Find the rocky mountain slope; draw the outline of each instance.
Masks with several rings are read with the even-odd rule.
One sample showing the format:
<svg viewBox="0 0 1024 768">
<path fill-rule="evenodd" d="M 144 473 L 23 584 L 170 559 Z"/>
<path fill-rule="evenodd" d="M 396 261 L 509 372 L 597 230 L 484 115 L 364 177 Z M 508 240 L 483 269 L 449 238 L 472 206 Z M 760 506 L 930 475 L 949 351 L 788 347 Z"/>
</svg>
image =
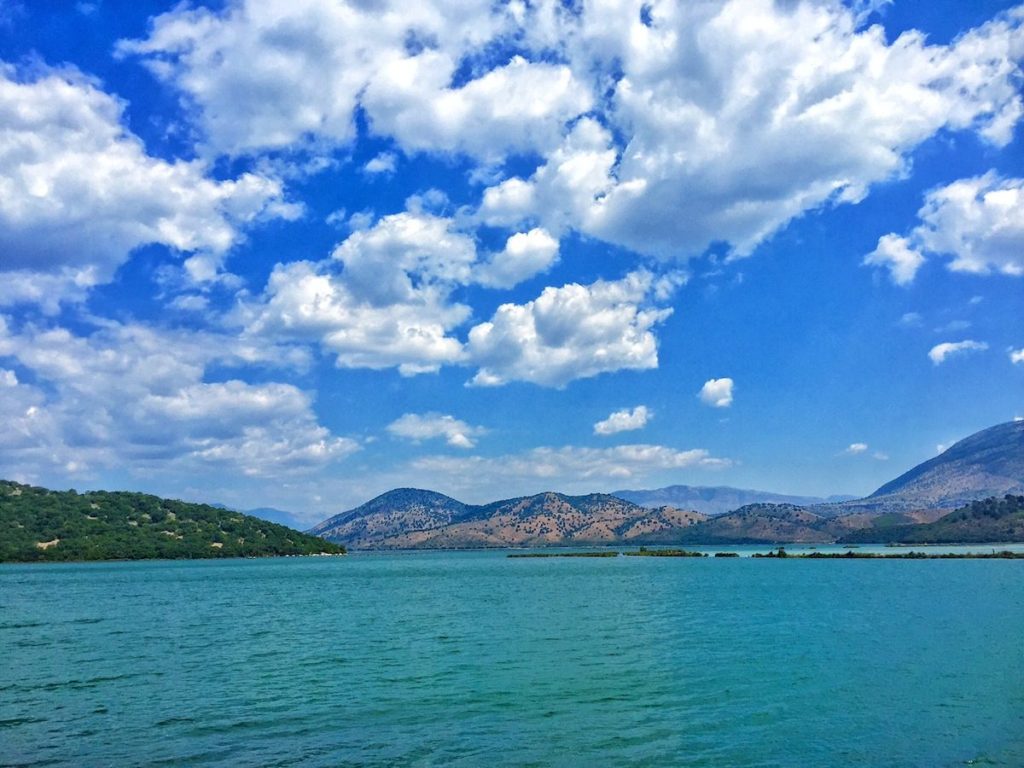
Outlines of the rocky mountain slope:
<svg viewBox="0 0 1024 768">
<path fill-rule="evenodd" d="M 909 499 L 915 504 L 926 504 L 935 508 L 954 508 L 981 498 L 1011 494 L 1024 494 L 1024 421 L 1015 421 L 998 425 L 978 432 L 958 442 L 938 456 L 917 466 L 875 491 L 868 499 Z"/>
<path fill-rule="evenodd" d="M 680 530 L 706 519 L 703 514 L 671 508 L 648 509 L 603 493 L 574 497 L 551 493 L 500 501 L 485 505 L 467 505 L 441 494 L 413 489 L 401 489 L 386 493 L 357 508 L 336 516 L 313 528 L 310 532 L 357 549 L 376 548 L 455 548 L 609 543 L 618 542 L 650 543 L 673 539 Z"/>
<path fill-rule="evenodd" d="M 905 517 L 892 522 L 915 523 L 931 522 L 949 512 L 977 500 L 1009 494 L 1024 494 L 1024 421 L 1012 421 L 988 428 L 959 441 L 939 455 L 918 465 L 881 487 L 866 498 L 833 504 L 812 506 L 813 511 L 824 516 L 866 516 L 869 520 L 882 516 L 896 515 Z"/>
</svg>

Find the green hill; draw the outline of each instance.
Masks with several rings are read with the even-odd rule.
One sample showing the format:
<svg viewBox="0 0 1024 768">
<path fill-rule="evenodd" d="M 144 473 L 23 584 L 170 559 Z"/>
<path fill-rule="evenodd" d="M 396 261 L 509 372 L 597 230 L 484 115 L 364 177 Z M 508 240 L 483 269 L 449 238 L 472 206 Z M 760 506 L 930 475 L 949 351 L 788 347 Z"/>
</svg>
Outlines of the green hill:
<svg viewBox="0 0 1024 768">
<path fill-rule="evenodd" d="M 65 561 L 127 559 L 164 559 L 246 557 L 323 554 L 343 554 L 346 548 L 258 518 L 211 506 L 166 499 L 142 493 L 54 491 L 0 480 L 0 562 Z"/>
</svg>

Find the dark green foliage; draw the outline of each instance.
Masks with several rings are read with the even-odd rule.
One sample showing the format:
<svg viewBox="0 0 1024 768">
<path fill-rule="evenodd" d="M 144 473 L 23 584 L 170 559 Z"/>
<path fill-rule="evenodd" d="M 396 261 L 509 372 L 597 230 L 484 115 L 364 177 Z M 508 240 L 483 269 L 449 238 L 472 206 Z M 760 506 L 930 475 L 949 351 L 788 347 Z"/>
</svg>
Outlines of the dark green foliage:
<svg viewBox="0 0 1024 768">
<path fill-rule="evenodd" d="M 98 491 L 85 493 L 52 491 L 0 480 L 0 561 L 78 561 L 82 560 L 216 558 L 345 553 L 344 547 L 253 517 L 207 505 L 187 503 L 139 493 Z M 45 548 L 39 545 L 57 541 Z"/>
<path fill-rule="evenodd" d="M 705 557 L 708 556 L 704 553 L 679 549 L 654 549 L 652 550 L 642 547 L 637 551 L 625 552 L 624 555 L 629 556 L 652 557 Z"/>
</svg>

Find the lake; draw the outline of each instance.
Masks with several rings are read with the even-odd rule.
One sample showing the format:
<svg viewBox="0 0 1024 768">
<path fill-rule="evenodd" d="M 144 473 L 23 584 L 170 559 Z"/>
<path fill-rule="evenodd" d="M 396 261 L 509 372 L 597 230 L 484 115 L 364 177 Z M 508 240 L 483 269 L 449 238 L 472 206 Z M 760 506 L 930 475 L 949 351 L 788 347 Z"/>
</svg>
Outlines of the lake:
<svg viewBox="0 0 1024 768">
<path fill-rule="evenodd" d="M 1024 766 L 1024 561 L 877 561 L 628 558 L 508 559 L 503 552 L 359 554 L 334 558 L 0 566 L 0 765 L 422 766 Z"/>
</svg>

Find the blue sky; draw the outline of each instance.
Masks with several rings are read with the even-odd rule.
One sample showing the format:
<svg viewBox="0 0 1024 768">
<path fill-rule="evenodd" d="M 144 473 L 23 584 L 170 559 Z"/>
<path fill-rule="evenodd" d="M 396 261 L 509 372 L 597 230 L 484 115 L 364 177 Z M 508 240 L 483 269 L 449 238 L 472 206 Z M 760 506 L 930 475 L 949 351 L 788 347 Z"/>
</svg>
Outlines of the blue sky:
<svg viewBox="0 0 1024 768">
<path fill-rule="evenodd" d="M 804 494 L 865 494 L 964 435 L 1024 415 L 1024 157 L 1022 151 L 1024 7 L 1005 2 L 771 2 L 560 2 L 243 0 L 203 3 L 0 1 L 0 420 L 0 476 L 55 487 L 136 489 L 241 507 L 281 506 L 310 524 L 395 486 L 429 487 L 472 502 L 549 490 L 585 492 L 675 484 L 728 485 Z"/>
</svg>

